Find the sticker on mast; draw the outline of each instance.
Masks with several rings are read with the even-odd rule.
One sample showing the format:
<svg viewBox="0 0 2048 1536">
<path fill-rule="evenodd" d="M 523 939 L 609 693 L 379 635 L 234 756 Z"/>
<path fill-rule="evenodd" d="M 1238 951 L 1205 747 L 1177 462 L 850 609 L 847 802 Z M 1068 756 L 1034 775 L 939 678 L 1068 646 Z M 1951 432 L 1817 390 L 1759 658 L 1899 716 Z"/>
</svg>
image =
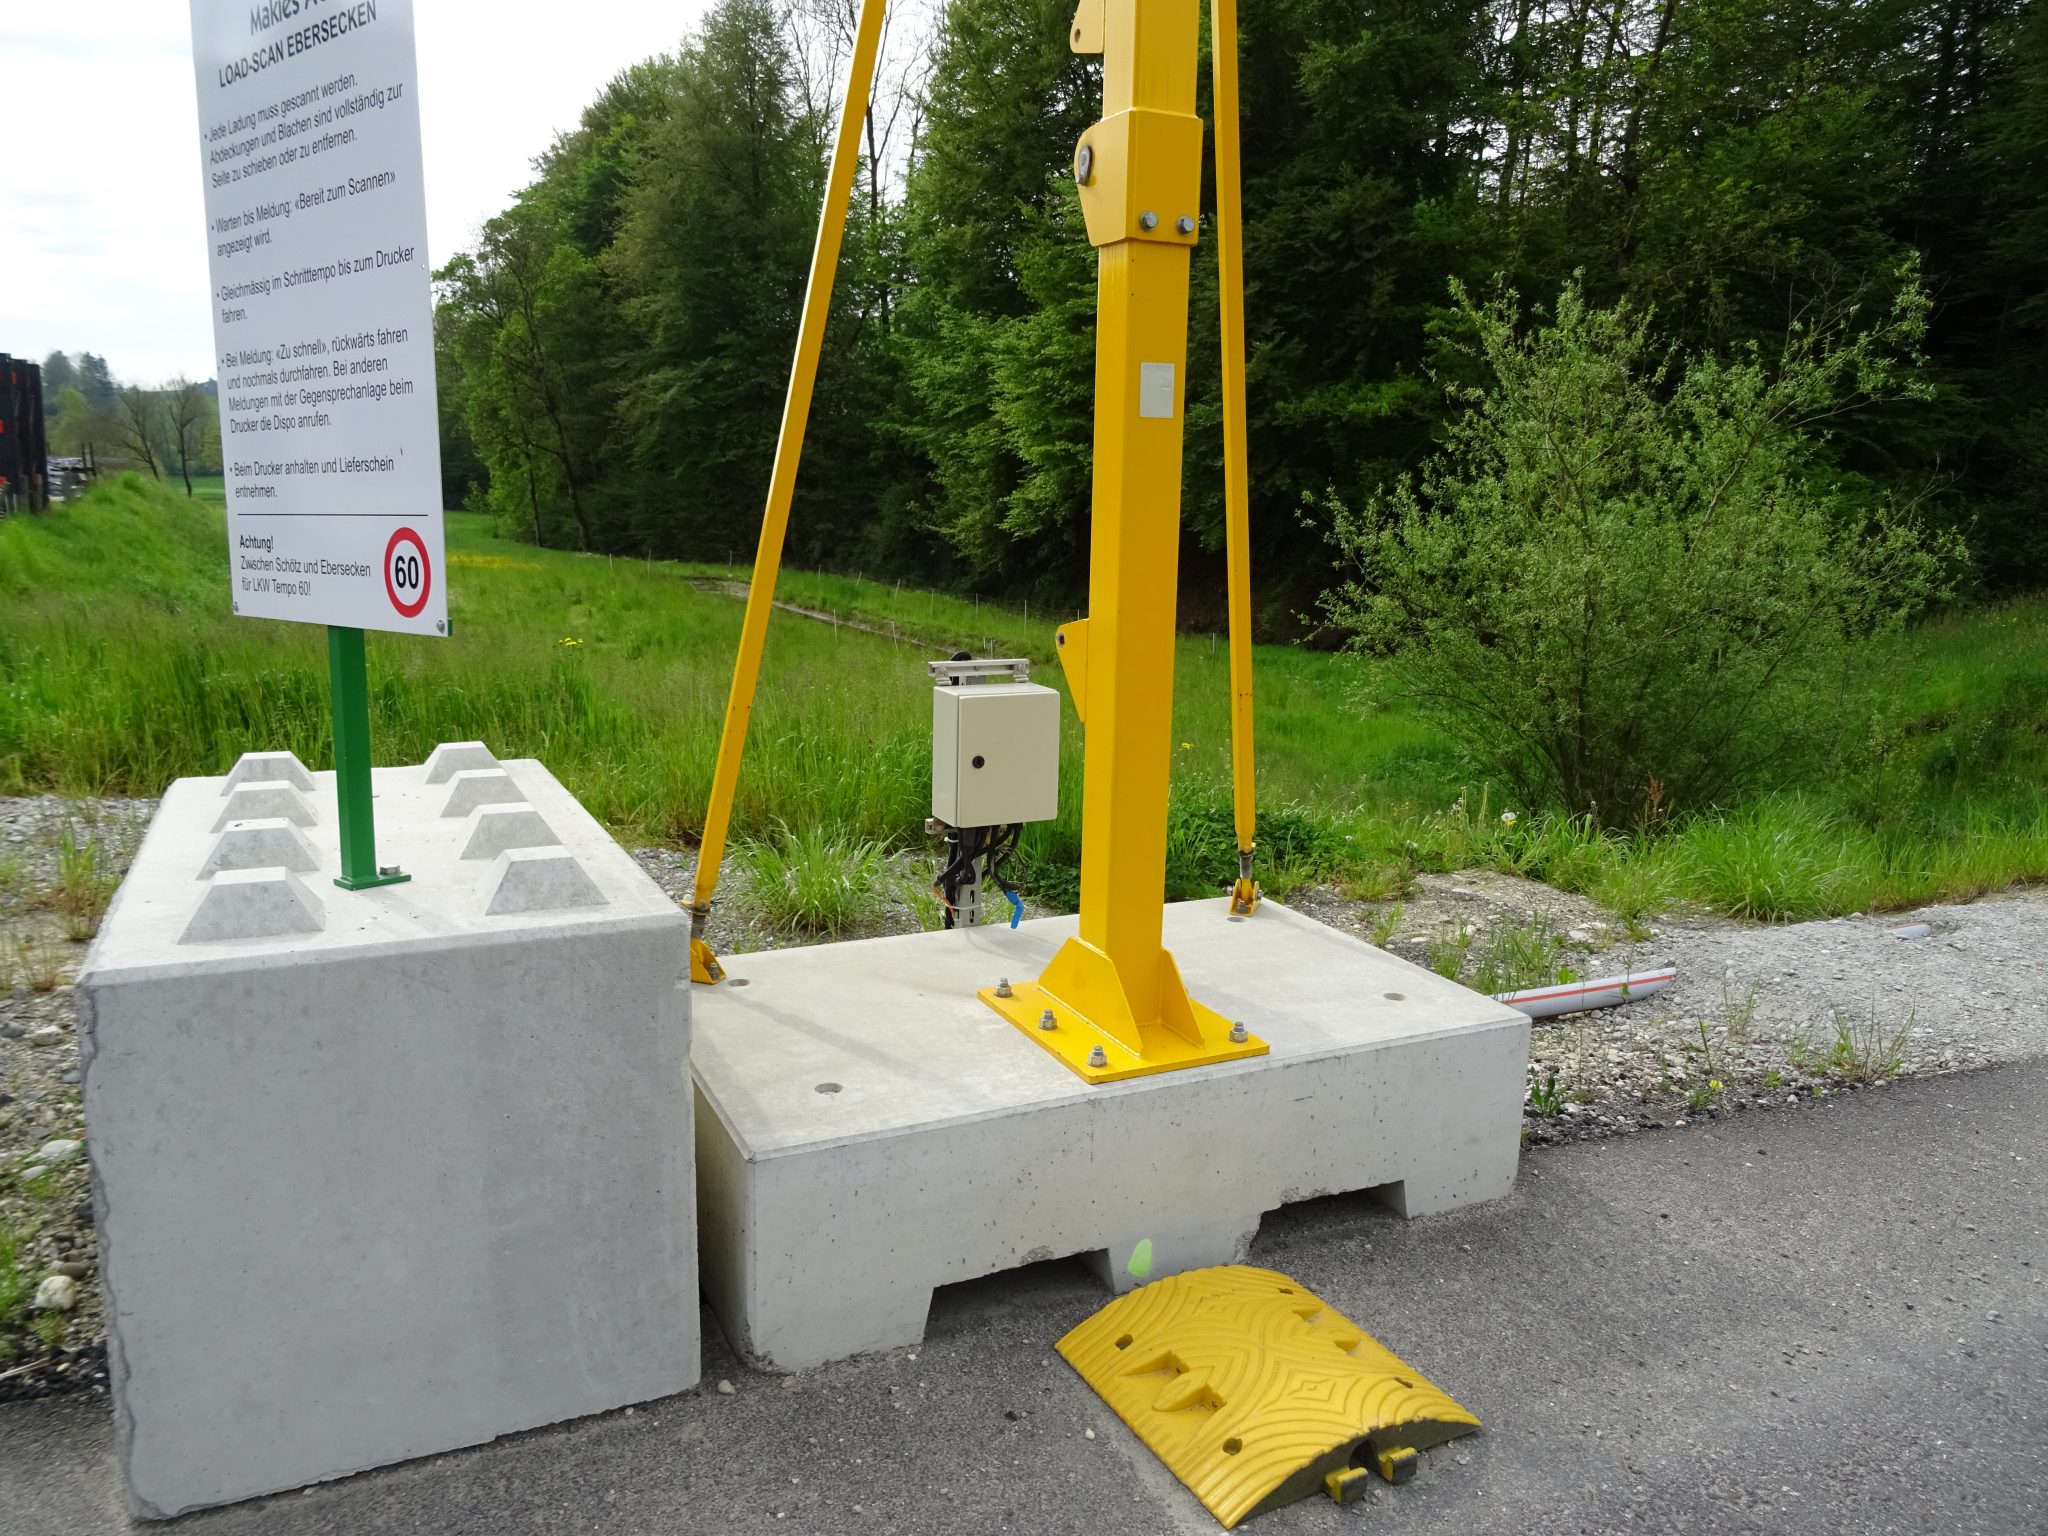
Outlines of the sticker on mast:
<svg viewBox="0 0 2048 1536">
<path fill-rule="evenodd" d="M 412 0 L 352 0 L 316 5 L 293 0 L 190 0 L 233 602 L 237 615 L 424 635 L 447 633 L 447 592 L 432 313 Z"/>
<path fill-rule="evenodd" d="M 392 606 L 402 618 L 415 619 L 425 607 L 432 589 L 432 564 L 427 545 L 416 531 L 409 527 L 401 527 L 391 535 L 384 554 L 385 587 Z"/>
</svg>

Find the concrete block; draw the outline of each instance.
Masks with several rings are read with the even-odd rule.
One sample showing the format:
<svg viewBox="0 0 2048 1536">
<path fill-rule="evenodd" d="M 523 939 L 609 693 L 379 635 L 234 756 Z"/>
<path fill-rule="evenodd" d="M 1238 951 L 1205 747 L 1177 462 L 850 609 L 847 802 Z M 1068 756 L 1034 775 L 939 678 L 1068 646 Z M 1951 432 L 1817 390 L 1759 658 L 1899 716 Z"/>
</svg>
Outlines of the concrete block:
<svg viewBox="0 0 2048 1536">
<path fill-rule="evenodd" d="M 484 883 L 483 910 L 489 917 L 603 905 L 605 897 L 567 848 L 520 848 L 510 848 L 498 855 Z"/>
<path fill-rule="evenodd" d="M 466 860 L 494 858 L 507 849 L 544 847 L 559 844 L 560 840 L 537 810 L 525 803 L 480 805 L 470 812 L 465 829 L 460 857 Z"/>
<path fill-rule="evenodd" d="M 179 781 L 167 793 L 78 979 L 84 1101 L 108 1316 L 109 1384 L 131 1507 L 153 1518 L 288 1488 L 685 1390 L 699 1377 L 685 916 L 538 763 L 510 760 L 502 768 L 571 853 L 603 904 L 489 917 L 478 906 L 479 864 L 461 859 L 468 822 L 440 816 L 445 786 L 428 786 L 417 765 L 374 773 L 379 851 L 414 878 L 357 893 L 333 887 L 339 852 L 332 822 L 305 831 L 320 864 L 302 883 L 321 894 L 328 921 L 316 932 L 182 945 L 223 785 L 216 779 Z"/>
<path fill-rule="evenodd" d="M 318 858 L 310 842 L 289 819 L 278 817 L 232 823 L 221 831 L 197 876 L 203 879 L 222 871 L 280 867 L 301 874 L 317 869 Z"/>
<path fill-rule="evenodd" d="M 1265 1212 L 1297 1199 L 1369 1189 L 1409 1216 L 1506 1195 L 1516 1170 L 1530 1030 L 1524 1015 L 1269 901 L 1249 920 L 1229 920 L 1224 900 L 1169 906 L 1165 932 L 1193 995 L 1271 1042 L 1267 1057 L 1089 1087 L 975 997 L 975 988 L 1037 975 L 1077 924 L 1071 917 L 728 957 L 727 970 L 746 987 L 697 988 L 695 1038 L 703 1287 L 733 1340 L 757 1364 L 786 1371 L 919 1340 L 934 1288 L 1036 1260 L 1083 1254 L 1113 1289 L 1137 1283 L 1125 1267 L 1139 1240 L 1152 1240 L 1152 1276 L 1242 1260 Z"/>
<path fill-rule="evenodd" d="M 499 761 L 484 743 L 477 741 L 438 744 L 425 763 L 425 783 L 437 785 L 448 780 L 457 772 L 467 770 L 492 770 L 500 767 Z"/>
<path fill-rule="evenodd" d="M 198 905 L 180 937 L 179 944 L 252 939 L 319 932 L 325 922 L 322 902 L 287 868 L 273 867 L 220 871 L 210 879 Z"/>
<path fill-rule="evenodd" d="M 226 793 L 225 802 L 209 829 L 217 834 L 233 822 L 282 818 L 302 827 L 314 826 L 318 818 L 310 803 L 292 783 L 284 780 L 256 781 L 244 781 Z"/>
<path fill-rule="evenodd" d="M 241 756 L 223 781 L 221 793 L 225 796 L 245 782 L 284 781 L 304 792 L 312 792 L 314 785 L 311 775 L 293 752 L 248 752 Z"/>
<path fill-rule="evenodd" d="M 449 789 L 439 815 L 445 817 L 463 816 L 481 805 L 523 802 L 527 798 L 515 780 L 502 769 L 461 770 L 454 773 L 449 781 Z"/>
</svg>

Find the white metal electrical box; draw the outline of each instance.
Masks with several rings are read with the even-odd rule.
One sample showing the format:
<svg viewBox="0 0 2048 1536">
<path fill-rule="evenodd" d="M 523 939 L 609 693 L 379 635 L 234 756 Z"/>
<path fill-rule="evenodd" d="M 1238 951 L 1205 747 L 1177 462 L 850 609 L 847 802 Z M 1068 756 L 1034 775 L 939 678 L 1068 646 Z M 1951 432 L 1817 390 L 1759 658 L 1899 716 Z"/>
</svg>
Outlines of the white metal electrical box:
<svg viewBox="0 0 2048 1536">
<path fill-rule="evenodd" d="M 953 827 L 986 827 L 1055 819 L 1058 806 L 1060 702 L 1055 689 L 1024 682 L 984 683 L 968 682 L 934 688 L 932 816 Z"/>
</svg>

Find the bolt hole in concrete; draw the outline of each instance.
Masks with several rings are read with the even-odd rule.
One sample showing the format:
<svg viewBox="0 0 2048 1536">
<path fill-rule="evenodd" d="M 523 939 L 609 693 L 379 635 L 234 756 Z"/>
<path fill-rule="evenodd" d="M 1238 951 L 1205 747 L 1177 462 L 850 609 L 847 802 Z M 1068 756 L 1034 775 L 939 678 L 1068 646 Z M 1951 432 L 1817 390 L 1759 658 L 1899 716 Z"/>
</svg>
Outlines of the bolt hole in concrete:
<svg viewBox="0 0 2048 1536">
<path fill-rule="evenodd" d="M 1389 991 L 1382 994 L 1386 1000 L 1397 1001 L 1405 1000 L 1405 994 L 1397 991 Z"/>
<path fill-rule="evenodd" d="M 842 1085 L 836 1082 L 827 1081 L 816 1084 L 815 1091 L 820 1094 L 836 1094 L 842 1091 Z"/>
<path fill-rule="evenodd" d="M 1234 1455 L 1239 1454 L 1242 1449 L 1242 1440 L 1236 1437 L 1232 1437 L 1224 1441 L 1221 1448 L 1225 1454 Z"/>
<path fill-rule="evenodd" d="M 747 978 L 729 977 L 727 981 L 728 986 L 736 988 L 742 988 L 750 984 Z"/>
</svg>

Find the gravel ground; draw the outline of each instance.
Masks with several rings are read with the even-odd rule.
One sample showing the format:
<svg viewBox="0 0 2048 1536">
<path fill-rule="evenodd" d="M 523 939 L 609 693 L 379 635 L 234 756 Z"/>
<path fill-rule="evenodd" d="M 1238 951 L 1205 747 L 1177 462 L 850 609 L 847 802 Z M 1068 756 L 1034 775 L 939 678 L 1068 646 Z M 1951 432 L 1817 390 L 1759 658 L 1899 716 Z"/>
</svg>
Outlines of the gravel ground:
<svg viewBox="0 0 2048 1536">
<path fill-rule="evenodd" d="M 1669 991 L 1622 1007 L 1535 1023 L 1525 1135 L 1531 1144 L 1584 1140 L 1880 1088 L 1894 1080 L 2048 1055 L 2048 891 L 2034 890 L 1912 913 L 1777 926 L 1745 924 L 1691 911 L 1631 929 L 1591 902 L 1508 876 L 1468 872 L 1421 876 L 1398 905 L 1354 902 L 1326 888 L 1294 894 L 1289 905 L 1425 965 L 1444 954 L 1446 932 L 1470 934 L 1465 979 L 1487 944 L 1541 920 L 1583 977 L 1676 964 L 1680 979 Z M 43 1156 L 48 1143 L 83 1140 L 72 980 L 86 954 L 36 898 L 57 878 L 57 843 L 68 818 L 75 835 L 99 835 L 123 861 L 154 808 L 154 801 L 65 802 L 0 798 L 0 1216 L 21 1241 L 18 1269 L 32 1287 L 59 1273 L 76 1284 L 55 1353 L 22 1325 L 0 1322 L 0 1400 L 104 1388 L 104 1342 L 86 1159 Z M 894 856 L 853 938 L 919 930 L 933 914 L 919 894 L 934 865 L 928 854 Z M 711 937 L 723 953 L 743 953 L 798 942 L 766 924 L 736 863 L 724 877 Z M 646 848 L 633 856 L 667 893 L 686 902 L 692 856 Z M 1931 925 L 1926 938 L 1894 939 L 1889 931 L 1915 921 Z"/>
<path fill-rule="evenodd" d="M 105 1389 L 104 1336 L 81 1105 L 74 1003 L 70 985 L 87 947 L 68 938 L 64 922 L 43 907 L 41 895 L 58 882 L 62 834 L 68 829 L 76 841 L 99 840 L 114 870 L 122 869 L 155 805 L 150 801 L 66 801 L 40 797 L 0 800 L 0 1226 L 13 1249 L 12 1273 L 33 1294 L 55 1276 L 70 1281 L 68 1305 L 0 1316 L 0 1402 L 59 1391 Z"/>
<path fill-rule="evenodd" d="M 1670 989 L 1617 1008 L 1534 1022 L 1526 1139 L 1535 1144 L 1586 1139 L 1875 1088 L 1893 1081 L 2048 1054 L 2048 970 L 2037 957 L 2048 951 L 2048 890 L 2022 890 L 1969 904 L 1783 925 L 1742 923 L 1699 911 L 1678 913 L 1632 931 L 1591 902 L 1513 877 L 1470 870 L 1456 875 L 1422 875 L 1400 905 L 1349 902 L 1327 889 L 1296 896 L 1293 905 L 1425 966 L 1445 951 L 1445 934 L 1461 923 L 1475 938 L 1463 965 L 1467 981 L 1490 936 L 1541 922 L 1563 937 L 1566 960 L 1586 979 L 1676 965 L 1679 977 Z M 1898 939 L 1891 931 L 1923 922 L 1932 930 L 1924 938 Z"/>
</svg>

